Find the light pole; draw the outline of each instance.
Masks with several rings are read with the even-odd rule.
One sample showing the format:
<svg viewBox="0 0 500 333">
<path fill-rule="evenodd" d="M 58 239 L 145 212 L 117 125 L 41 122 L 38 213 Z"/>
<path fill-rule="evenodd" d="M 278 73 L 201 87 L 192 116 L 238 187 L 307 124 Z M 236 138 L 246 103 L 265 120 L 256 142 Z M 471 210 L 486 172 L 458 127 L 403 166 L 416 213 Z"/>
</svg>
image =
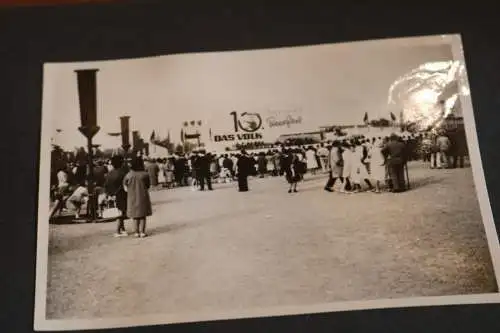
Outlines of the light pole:
<svg viewBox="0 0 500 333">
<path fill-rule="evenodd" d="M 87 138 L 88 175 L 87 179 L 88 183 L 89 200 L 88 201 L 88 219 L 93 222 L 97 220 L 97 198 L 94 190 L 93 163 L 93 145 L 92 140 L 101 128 L 97 124 L 97 112 L 96 89 L 96 77 L 97 69 L 87 69 L 85 70 L 76 70 L 77 78 L 78 90 L 80 109 L 81 127 L 78 128 L 81 133 Z"/>
</svg>

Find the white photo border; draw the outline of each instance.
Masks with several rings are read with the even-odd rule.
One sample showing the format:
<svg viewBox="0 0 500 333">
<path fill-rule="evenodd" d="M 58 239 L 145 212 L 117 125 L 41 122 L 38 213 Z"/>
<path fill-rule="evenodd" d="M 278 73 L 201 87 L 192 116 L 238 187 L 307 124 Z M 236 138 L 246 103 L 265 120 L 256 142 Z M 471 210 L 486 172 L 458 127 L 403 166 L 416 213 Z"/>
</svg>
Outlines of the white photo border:
<svg viewBox="0 0 500 333">
<path fill-rule="evenodd" d="M 42 106 L 38 205 L 36 269 L 34 329 L 38 331 L 56 330 L 60 331 L 69 330 L 97 329 L 131 327 L 168 324 L 237 319 L 294 315 L 390 308 L 431 306 L 500 303 L 500 293 L 448 296 L 424 297 L 338 302 L 326 304 L 248 309 L 236 312 L 217 312 L 174 314 L 156 314 L 122 318 L 70 319 L 46 319 L 48 266 L 49 225 L 48 218 L 49 196 L 46 191 L 50 186 L 50 158 L 51 144 L 49 139 L 53 129 L 53 115 L 43 107 L 47 99 L 52 93 L 44 84 Z M 500 285 L 500 247 L 485 180 L 471 99 L 472 92 L 467 96 L 460 95 L 473 176 L 489 249 L 497 284 Z M 452 51 L 453 59 L 465 64 L 461 38 L 459 34 L 443 35 L 384 39 L 354 42 L 359 43 L 398 40 L 416 45 L 427 44 L 450 44 Z M 459 84 L 469 87 L 467 74 Z"/>
</svg>

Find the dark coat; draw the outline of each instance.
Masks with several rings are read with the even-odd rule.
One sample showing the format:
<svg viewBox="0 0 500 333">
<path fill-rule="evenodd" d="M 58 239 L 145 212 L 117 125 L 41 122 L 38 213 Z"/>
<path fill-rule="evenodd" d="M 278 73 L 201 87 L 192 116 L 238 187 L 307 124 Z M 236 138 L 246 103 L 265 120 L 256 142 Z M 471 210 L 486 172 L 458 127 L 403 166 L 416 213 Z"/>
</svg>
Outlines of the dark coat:
<svg viewBox="0 0 500 333">
<path fill-rule="evenodd" d="M 451 148 L 451 153 L 454 155 L 459 156 L 463 156 L 467 155 L 467 144 L 465 130 L 462 130 L 458 129 L 452 133 L 451 138 L 450 138 L 452 143 Z"/>
<path fill-rule="evenodd" d="M 106 176 L 105 183 L 104 182 L 105 193 L 110 196 L 116 196 L 116 207 L 125 214 L 127 210 L 127 194 L 123 187 L 123 182 L 124 178 L 129 171 L 125 168 L 115 169 L 110 171 Z"/>
<path fill-rule="evenodd" d="M 301 167 L 301 162 L 291 154 L 285 157 L 283 167 L 284 171 L 286 180 L 290 183 L 294 183 L 299 181 L 301 178 L 301 176 L 303 169 L 302 165 Z"/>
<path fill-rule="evenodd" d="M 202 175 L 209 175 L 210 173 L 210 166 L 211 160 L 210 156 L 206 155 L 200 155 L 194 160 L 193 165 L 194 168 L 197 172 L 197 174 Z"/>
<path fill-rule="evenodd" d="M 148 189 L 150 186 L 150 179 L 148 173 L 144 171 L 130 171 L 125 177 L 123 182 L 124 186 L 127 190 L 127 216 L 131 218 L 144 218 L 152 215 L 152 206 Z"/>
<path fill-rule="evenodd" d="M 238 173 L 240 176 L 246 177 L 253 173 L 254 166 L 254 162 L 253 158 L 251 158 L 245 155 L 241 155 L 238 159 L 237 161 L 237 165 Z"/>
<path fill-rule="evenodd" d="M 265 156 L 266 155 L 259 155 L 257 162 L 258 166 L 258 169 L 259 173 L 265 173 L 267 170 L 267 160 Z"/>
<path fill-rule="evenodd" d="M 93 172 L 94 180 L 97 186 L 101 187 L 104 186 L 105 181 L 106 179 L 106 175 L 108 172 L 107 168 L 103 165 L 97 165 L 96 167 L 95 165 Z"/>
<path fill-rule="evenodd" d="M 187 159 L 184 157 L 180 157 L 174 161 L 174 170 L 175 174 L 179 175 L 183 175 L 186 171 L 187 165 Z"/>
<path fill-rule="evenodd" d="M 398 164 L 402 164 L 406 163 L 407 159 L 406 152 L 407 154 L 407 149 L 405 143 L 396 140 L 392 140 L 382 149 L 382 153 L 387 160 L 387 164 L 390 165 Z"/>
<path fill-rule="evenodd" d="M 80 184 L 84 183 L 87 177 L 87 166 L 83 164 L 77 166 L 75 175 L 74 179 L 76 184 Z"/>
<path fill-rule="evenodd" d="M 223 163 L 223 167 L 228 169 L 231 170 L 233 169 L 233 161 L 229 158 L 224 158 Z"/>
</svg>

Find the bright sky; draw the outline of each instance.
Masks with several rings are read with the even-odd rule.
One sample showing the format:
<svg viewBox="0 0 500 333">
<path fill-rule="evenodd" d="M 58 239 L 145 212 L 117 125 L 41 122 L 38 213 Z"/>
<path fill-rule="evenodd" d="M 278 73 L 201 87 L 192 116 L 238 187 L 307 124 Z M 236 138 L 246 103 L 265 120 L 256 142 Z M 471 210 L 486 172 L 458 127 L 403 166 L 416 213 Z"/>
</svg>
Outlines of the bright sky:
<svg viewBox="0 0 500 333">
<path fill-rule="evenodd" d="M 421 39 L 403 39 L 274 49 L 270 50 L 243 51 L 172 55 L 159 57 L 128 60 L 80 63 L 46 64 L 44 70 L 44 94 L 43 107 L 44 117 L 52 117 L 50 135 L 66 149 L 85 145 L 85 138 L 76 130 L 80 125 L 79 110 L 75 69 L 97 68 L 98 121 L 101 131 L 95 136 L 95 142 L 107 147 L 118 147 L 121 139 L 108 136 L 108 132 L 120 132 L 119 116 L 131 115 L 131 129 L 139 130 L 145 139 L 149 139 L 152 129 L 164 135 L 170 130 L 172 139 L 178 142 L 183 121 L 201 120 L 205 123 L 204 132 L 210 127 L 214 134 L 232 132 L 232 119 L 228 114 L 234 110 L 241 112 L 258 112 L 264 115 L 271 110 L 299 110 L 304 122 L 293 131 L 306 131 L 317 130 L 318 126 L 334 124 L 361 124 L 364 113 L 368 112 L 370 120 L 382 116 L 388 118 L 390 110 L 387 104 L 389 86 L 399 77 L 426 62 L 452 60 L 449 44 L 423 43 Z M 56 129 L 63 130 L 56 134 Z"/>
</svg>

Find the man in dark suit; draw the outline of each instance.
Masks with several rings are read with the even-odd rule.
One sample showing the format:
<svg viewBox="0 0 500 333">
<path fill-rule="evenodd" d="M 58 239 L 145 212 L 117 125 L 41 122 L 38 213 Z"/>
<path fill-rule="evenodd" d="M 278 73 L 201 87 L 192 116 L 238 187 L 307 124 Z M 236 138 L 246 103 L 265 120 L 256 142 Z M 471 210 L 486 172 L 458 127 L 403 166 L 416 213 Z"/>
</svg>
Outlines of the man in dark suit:
<svg viewBox="0 0 500 333">
<path fill-rule="evenodd" d="M 251 161 L 245 150 L 242 150 L 240 155 L 238 156 L 237 165 L 237 170 L 238 188 L 240 192 L 244 192 L 248 191 L 248 177 L 251 173 L 251 167 L 253 167 L 253 161 Z"/>
<path fill-rule="evenodd" d="M 459 166 L 460 168 L 464 168 L 464 162 L 465 158 L 468 154 L 467 142 L 465 130 L 464 128 L 461 128 L 457 130 L 456 144 L 457 145 L 456 150 L 456 157 L 454 161 L 454 165 L 456 166 L 458 161 L 459 161 Z"/>
<path fill-rule="evenodd" d="M 461 129 L 456 129 L 450 132 L 450 137 L 451 145 L 450 149 L 450 153 L 452 160 L 450 164 L 453 169 L 458 167 L 463 168 L 464 166 L 464 157 L 467 151 L 467 145 L 466 140 L 465 131 Z"/>
<path fill-rule="evenodd" d="M 187 163 L 187 161 L 183 155 L 184 154 L 180 154 L 175 158 L 174 163 L 174 175 L 177 186 L 184 186 L 186 185 L 185 176 L 184 178 L 185 172 L 185 166 Z"/>
<path fill-rule="evenodd" d="M 195 161 L 195 167 L 200 186 L 200 190 L 204 192 L 206 182 L 209 191 L 213 190 L 211 181 L 210 168 L 211 159 L 211 155 L 206 153 L 204 150 L 200 150 L 198 157 Z"/>
<path fill-rule="evenodd" d="M 388 169 L 392 184 L 392 192 L 402 192 L 406 190 L 406 185 L 404 169 L 407 159 L 406 153 L 407 151 L 405 143 L 400 140 L 396 134 L 392 134 L 389 139 L 389 141 L 382 151 L 387 161 Z"/>
</svg>

